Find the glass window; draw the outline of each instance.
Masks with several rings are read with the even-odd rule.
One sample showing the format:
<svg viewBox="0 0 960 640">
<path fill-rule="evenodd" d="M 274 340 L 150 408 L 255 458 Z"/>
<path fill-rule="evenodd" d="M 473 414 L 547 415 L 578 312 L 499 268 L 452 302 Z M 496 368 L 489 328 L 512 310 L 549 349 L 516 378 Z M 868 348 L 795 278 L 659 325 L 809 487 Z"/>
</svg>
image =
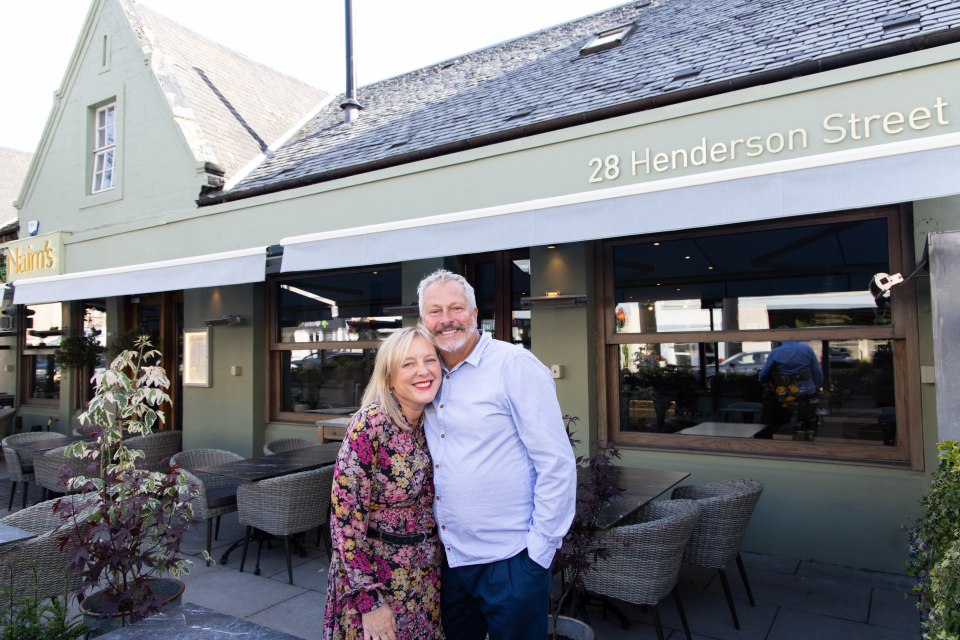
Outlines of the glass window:
<svg viewBox="0 0 960 640">
<path fill-rule="evenodd" d="M 675 447 L 909 462 L 910 423 L 906 397 L 913 380 L 898 378 L 917 335 L 896 328 L 895 319 L 916 304 L 913 292 L 905 287 L 888 300 L 876 301 L 867 289 L 874 274 L 901 272 L 911 262 L 909 242 L 900 240 L 901 214 L 897 208 L 878 211 L 835 215 L 830 219 L 731 230 L 717 229 L 711 233 L 607 241 L 605 278 L 611 304 L 606 311 L 606 357 L 615 360 L 616 380 L 606 385 L 612 438 L 620 442 Z"/>
<path fill-rule="evenodd" d="M 114 179 L 116 148 L 116 102 L 95 110 L 94 150 L 93 174 L 91 192 L 95 193 L 114 188 Z"/>
<path fill-rule="evenodd" d="M 38 400 L 57 400 L 60 396 L 61 371 L 55 356 L 56 351 L 60 344 L 64 332 L 61 328 L 63 315 L 61 302 L 26 306 L 24 310 L 24 337 L 23 360 L 25 380 L 25 401 Z"/>
<path fill-rule="evenodd" d="M 382 339 L 402 326 L 402 318 L 395 308 L 402 305 L 400 267 L 390 266 L 359 271 L 333 272 L 278 279 L 273 282 L 276 328 L 272 348 L 275 355 L 278 397 L 274 400 L 278 413 L 311 414 L 325 413 L 329 414 L 350 413 L 356 410 L 372 373 L 377 347 Z"/>
<path fill-rule="evenodd" d="M 81 329 L 83 336 L 91 339 L 105 349 L 106 345 L 106 305 L 104 299 L 83 301 L 81 308 L 83 316 Z M 106 366 L 106 353 L 101 353 L 91 367 L 80 372 L 79 379 L 79 392 L 78 397 L 83 405 L 92 398 L 94 390 L 91 380 L 95 375 L 103 371 Z"/>
</svg>

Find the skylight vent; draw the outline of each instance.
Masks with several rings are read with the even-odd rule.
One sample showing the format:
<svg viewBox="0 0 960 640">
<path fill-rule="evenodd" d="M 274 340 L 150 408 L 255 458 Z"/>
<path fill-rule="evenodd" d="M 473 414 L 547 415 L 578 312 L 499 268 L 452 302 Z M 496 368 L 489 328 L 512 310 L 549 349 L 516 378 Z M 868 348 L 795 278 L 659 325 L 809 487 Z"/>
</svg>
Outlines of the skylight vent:
<svg viewBox="0 0 960 640">
<path fill-rule="evenodd" d="M 703 66 L 693 66 L 691 67 L 685 68 L 678 71 L 673 77 L 673 81 L 690 78 L 698 75 L 701 73 Z"/>
<path fill-rule="evenodd" d="M 624 25 L 598 33 L 580 50 L 580 56 L 584 56 L 603 51 L 620 46 L 633 31 L 635 26 L 633 23 Z"/>
<path fill-rule="evenodd" d="M 507 117 L 506 120 L 508 121 L 520 119 L 530 115 L 533 111 L 533 109 L 522 109 Z"/>
<path fill-rule="evenodd" d="M 881 25 L 884 31 L 888 31 L 894 29 L 919 23 L 921 19 L 921 15 L 917 13 L 912 14 L 904 14 L 885 17 L 881 19 Z"/>
</svg>

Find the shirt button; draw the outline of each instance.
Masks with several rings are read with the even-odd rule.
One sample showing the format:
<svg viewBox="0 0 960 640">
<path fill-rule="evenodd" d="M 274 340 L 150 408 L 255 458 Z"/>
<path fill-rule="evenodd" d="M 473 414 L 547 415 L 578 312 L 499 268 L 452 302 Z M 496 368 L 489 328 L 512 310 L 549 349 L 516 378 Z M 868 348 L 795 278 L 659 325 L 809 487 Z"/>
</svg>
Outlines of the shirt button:
<svg viewBox="0 0 960 640">
<path fill-rule="evenodd" d="M 444 408 L 444 404 L 441 403 L 439 406 L 440 409 Z"/>
<path fill-rule="evenodd" d="M 450 378 L 449 374 L 448 373 L 445 377 L 445 379 L 449 380 Z"/>
<path fill-rule="evenodd" d="M 440 467 L 439 463 L 437 464 L 435 464 L 435 469 L 439 469 Z"/>
<path fill-rule="evenodd" d="M 441 525 L 440 529 L 443 531 L 445 531 L 445 525 Z"/>
<path fill-rule="evenodd" d="M 445 438 L 445 434 L 443 433 L 441 433 L 440 436 L 441 439 L 444 439 Z"/>
<path fill-rule="evenodd" d="M 440 496 L 437 496 L 435 497 L 436 501 L 440 501 Z"/>
</svg>

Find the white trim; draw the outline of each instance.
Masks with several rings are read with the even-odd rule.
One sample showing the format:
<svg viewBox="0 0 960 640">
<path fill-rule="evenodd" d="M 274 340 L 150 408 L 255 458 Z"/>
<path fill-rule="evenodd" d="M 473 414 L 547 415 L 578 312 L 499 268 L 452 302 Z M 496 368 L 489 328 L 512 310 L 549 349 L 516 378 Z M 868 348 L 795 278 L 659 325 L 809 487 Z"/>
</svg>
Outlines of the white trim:
<svg viewBox="0 0 960 640">
<path fill-rule="evenodd" d="M 14 304 L 20 304 L 72 300 L 194 288 L 260 282 L 265 279 L 267 246 L 191 257 L 49 276 L 14 280 Z"/>
<path fill-rule="evenodd" d="M 826 167 L 870 159 L 889 157 L 929 150 L 960 146 L 960 133 L 947 134 L 791 159 L 770 162 L 752 166 L 735 168 L 602 189 L 464 211 L 288 237 L 280 239 L 280 243 L 283 247 L 304 243 L 471 220 L 575 204 L 580 204 L 627 196 L 665 191 L 821 167 Z"/>
</svg>

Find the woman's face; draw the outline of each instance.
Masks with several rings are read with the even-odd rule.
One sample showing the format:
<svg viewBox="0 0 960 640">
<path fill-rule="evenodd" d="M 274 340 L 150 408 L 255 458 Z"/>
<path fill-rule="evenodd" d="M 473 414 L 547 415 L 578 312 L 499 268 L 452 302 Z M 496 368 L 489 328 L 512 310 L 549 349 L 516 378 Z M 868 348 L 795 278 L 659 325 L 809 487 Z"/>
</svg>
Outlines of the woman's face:
<svg viewBox="0 0 960 640">
<path fill-rule="evenodd" d="M 435 348 L 431 342 L 417 335 L 413 340 L 399 367 L 394 371 L 391 380 L 391 389 L 408 418 L 419 416 L 426 404 L 432 402 L 438 390 L 441 377 L 440 361 Z"/>
</svg>

